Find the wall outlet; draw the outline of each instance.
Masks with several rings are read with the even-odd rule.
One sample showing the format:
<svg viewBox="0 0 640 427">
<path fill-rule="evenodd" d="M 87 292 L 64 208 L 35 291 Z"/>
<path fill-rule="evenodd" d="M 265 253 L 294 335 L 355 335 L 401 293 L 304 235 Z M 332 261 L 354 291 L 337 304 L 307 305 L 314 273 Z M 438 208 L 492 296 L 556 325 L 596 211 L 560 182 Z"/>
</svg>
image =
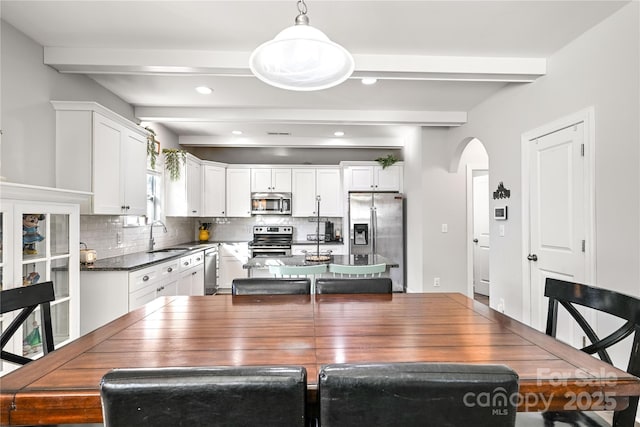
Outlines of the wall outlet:
<svg viewBox="0 0 640 427">
<path fill-rule="evenodd" d="M 499 235 L 500 237 L 504 237 L 505 235 L 505 226 L 501 224 L 499 227 Z"/>
<path fill-rule="evenodd" d="M 116 244 L 118 245 L 122 244 L 123 237 L 122 235 L 122 231 L 117 231 L 116 234 Z"/>
<path fill-rule="evenodd" d="M 434 277 L 433 286 L 436 287 L 440 287 L 440 278 L 438 277 Z"/>
<path fill-rule="evenodd" d="M 505 303 L 503 298 L 500 298 L 499 301 L 498 306 L 497 308 L 499 312 L 504 313 L 505 311 Z"/>
</svg>

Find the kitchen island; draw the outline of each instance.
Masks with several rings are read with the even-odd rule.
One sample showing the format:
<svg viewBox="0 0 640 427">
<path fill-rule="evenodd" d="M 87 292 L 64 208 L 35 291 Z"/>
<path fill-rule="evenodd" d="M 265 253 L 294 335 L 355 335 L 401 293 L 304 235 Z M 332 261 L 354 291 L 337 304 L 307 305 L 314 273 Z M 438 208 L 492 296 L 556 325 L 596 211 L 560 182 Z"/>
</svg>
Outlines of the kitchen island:
<svg viewBox="0 0 640 427">
<path fill-rule="evenodd" d="M 303 255 L 294 255 L 292 256 L 256 257 L 249 259 L 247 263 L 243 265 L 243 268 L 248 269 L 251 276 L 257 270 L 264 270 L 268 271 L 269 266 L 285 265 L 292 266 L 304 266 L 322 264 L 317 262 L 307 261 Z M 330 263 L 344 265 L 364 265 L 387 264 L 387 269 L 399 267 L 399 264 L 379 254 L 369 254 L 365 255 L 332 255 L 330 261 L 324 264 Z"/>
</svg>

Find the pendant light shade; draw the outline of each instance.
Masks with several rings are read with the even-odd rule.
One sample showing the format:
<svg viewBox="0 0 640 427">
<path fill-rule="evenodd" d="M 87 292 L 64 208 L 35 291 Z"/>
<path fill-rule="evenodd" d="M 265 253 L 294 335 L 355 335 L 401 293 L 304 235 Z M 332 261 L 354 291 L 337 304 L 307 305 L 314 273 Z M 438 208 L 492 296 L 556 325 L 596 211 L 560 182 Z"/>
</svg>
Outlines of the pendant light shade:
<svg viewBox="0 0 640 427">
<path fill-rule="evenodd" d="M 306 13 L 306 6 L 303 2 L 299 2 L 300 13 L 296 19 L 296 25 L 287 28 L 280 32 L 275 38 L 260 45 L 252 54 L 250 58 L 250 68 L 254 75 L 266 83 L 279 88 L 298 91 L 311 91 L 329 88 L 344 82 L 354 71 L 354 60 L 350 53 L 343 47 L 333 42 L 321 31 L 309 25 Z M 300 10 L 300 3 L 305 7 Z"/>
</svg>

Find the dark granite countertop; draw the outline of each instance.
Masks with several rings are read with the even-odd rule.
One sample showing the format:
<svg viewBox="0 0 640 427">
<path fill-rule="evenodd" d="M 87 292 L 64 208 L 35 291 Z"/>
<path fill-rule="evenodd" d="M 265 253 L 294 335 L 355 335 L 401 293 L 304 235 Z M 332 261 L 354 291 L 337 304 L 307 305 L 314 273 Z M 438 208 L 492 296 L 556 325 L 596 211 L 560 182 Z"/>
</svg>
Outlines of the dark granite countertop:
<svg viewBox="0 0 640 427">
<path fill-rule="evenodd" d="M 293 240 L 292 245 L 315 245 L 318 243 L 315 241 L 301 240 L 299 241 L 294 241 Z M 341 245 L 345 242 L 341 241 L 322 241 L 321 240 L 320 245 Z"/>
<path fill-rule="evenodd" d="M 181 250 L 166 252 L 138 252 L 109 258 L 99 259 L 92 264 L 80 264 L 80 271 L 133 271 L 148 267 L 156 264 L 204 250 L 218 244 L 215 242 L 202 243 L 198 242 L 189 242 L 170 246 L 170 248 L 176 248 Z M 162 250 L 161 248 L 155 250 Z"/>
<path fill-rule="evenodd" d="M 319 263 L 306 261 L 305 256 L 299 255 L 291 256 L 265 257 L 256 257 L 249 259 L 247 263 L 243 265 L 243 269 L 253 269 L 268 268 L 269 265 L 289 265 L 294 266 L 315 265 Z M 381 255 L 375 254 L 367 255 L 332 255 L 330 263 L 345 265 L 362 265 L 387 264 L 388 267 L 393 268 L 399 267 L 399 264 Z"/>
</svg>

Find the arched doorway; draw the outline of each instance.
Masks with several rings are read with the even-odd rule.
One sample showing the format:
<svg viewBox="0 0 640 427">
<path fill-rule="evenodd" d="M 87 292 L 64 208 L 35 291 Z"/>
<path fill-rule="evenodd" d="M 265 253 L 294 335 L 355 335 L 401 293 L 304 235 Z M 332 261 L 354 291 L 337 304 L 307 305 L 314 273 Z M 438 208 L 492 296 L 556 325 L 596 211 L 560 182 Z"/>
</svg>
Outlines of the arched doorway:
<svg viewBox="0 0 640 427">
<path fill-rule="evenodd" d="M 483 143 L 475 137 L 469 137 L 461 141 L 455 149 L 450 164 L 450 172 L 457 173 L 466 172 L 466 193 L 467 201 L 466 205 L 467 229 L 466 245 L 467 249 L 467 294 L 488 305 L 490 296 L 489 265 L 490 238 L 489 231 L 489 157 Z"/>
</svg>

